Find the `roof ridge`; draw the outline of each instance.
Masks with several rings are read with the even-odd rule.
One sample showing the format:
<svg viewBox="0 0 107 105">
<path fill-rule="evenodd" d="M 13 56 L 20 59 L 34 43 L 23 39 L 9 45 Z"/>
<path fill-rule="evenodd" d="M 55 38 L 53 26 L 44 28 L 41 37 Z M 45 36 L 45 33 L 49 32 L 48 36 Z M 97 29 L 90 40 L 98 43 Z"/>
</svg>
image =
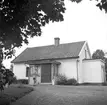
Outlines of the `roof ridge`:
<svg viewBox="0 0 107 105">
<path fill-rule="evenodd" d="M 46 45 L 42 46 L 30 47 L 25 48 L 28 49 L 26 48 L 30 49 L 35 48 L 48 47 L 54 46 L 54 44 L 50 45 Z M 85 41 L 75 41 L 77 42 L 66 43 L 58 44 L 60 45 L 64 45 L 77 43 L 83 42 L 87 42 Z"/>
<path fill-rule="evenodd" d="M 53 45 L 43 45 L 45 46 L 39 46 L 31 47 L 27 47 L 28 49 L 35 48 L 44 47 L 55 46 Z"/>
</svg>

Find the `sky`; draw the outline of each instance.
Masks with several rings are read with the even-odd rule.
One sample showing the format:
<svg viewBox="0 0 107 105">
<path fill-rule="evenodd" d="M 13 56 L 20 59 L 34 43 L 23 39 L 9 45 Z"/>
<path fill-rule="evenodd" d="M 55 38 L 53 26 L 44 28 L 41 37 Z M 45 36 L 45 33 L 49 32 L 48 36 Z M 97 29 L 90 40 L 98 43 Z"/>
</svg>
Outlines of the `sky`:
<svg viewBox="0 0 107 105">
<path fill-rule="evenodd" d="M 59 37 L 60 39 L 60 43 L 70 43 L 80 41 L 87 41 L 90 49 L 91 55 L 95 50 L 100 49 L 101 49 L 106 52 L 107 52 L 107 14 L 105 14 L 105 12 L 100 10 L 99 8 L 95 6 L 95 2 L 87 0 L 84 0 L 80 3 L 79 4 L 70 2 L 70 0 L 65 0 L 66 6 L 66 11 L 64 14 L 64 21 L 62 22 L 57 22 L 51 23 L 51 22 L 44 27 L 42 29 L 42 35 L 39 37 L 35 37 L 31 39 L 29 39 L 29 44 L 27 45 L 23 45 L 23 47 L 19 48 L 16 49 L 16 53 L 15 56 L 17 56 L 28 47 L 44 46 L 47 45 L 54 44 L 54 39 L 55 37 Z M 6 60 L 3 62 L 7 69 L 8 68 L 10 67 L 10 62 L 15 58 L 13 57 L 12 59 Z"/>
</svg>

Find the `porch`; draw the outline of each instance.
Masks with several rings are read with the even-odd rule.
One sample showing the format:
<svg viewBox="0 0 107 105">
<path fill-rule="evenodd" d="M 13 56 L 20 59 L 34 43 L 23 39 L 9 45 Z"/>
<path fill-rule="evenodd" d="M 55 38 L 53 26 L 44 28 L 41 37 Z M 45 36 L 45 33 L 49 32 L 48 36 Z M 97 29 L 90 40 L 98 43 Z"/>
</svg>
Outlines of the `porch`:
<svg viewBox="0 0 107 105">
<path fill-rule="evenodd" d="M 29 62 L 27 63 L 28 67 L 27 73 L 28 71 L 28 77 L 29 83 L 30 85 L 45 84 L 53 84 L 54 86 L 54 80 L 55 78 L 58 74 L 58 68 L 61 63 L 56 61 L 44 60 L 46 61 L 37 61 Z"/>
</svg>

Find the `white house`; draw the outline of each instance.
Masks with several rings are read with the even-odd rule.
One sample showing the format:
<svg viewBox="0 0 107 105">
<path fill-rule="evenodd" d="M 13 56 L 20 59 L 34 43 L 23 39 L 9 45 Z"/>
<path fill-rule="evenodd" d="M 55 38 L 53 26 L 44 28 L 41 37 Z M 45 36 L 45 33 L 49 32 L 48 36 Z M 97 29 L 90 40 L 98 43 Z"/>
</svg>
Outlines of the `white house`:
<svg viewBox="0 0 107 105">
<path fill-rule="evenodd" d="M 36 83 L 40 84 L 47 83 L 53 83 L 53 79 L 54 80 L 56 75 L 61 74 L 65 75 L 68 79 L 73 78 L 75 78 L 78 82 L 79 83 L 102 83 L 106 81 L 105 70 L 105 65 L 103 61 L 99 59 L 95 60 L 91 59 L 91 56 L 90 51 L 88 45 L 89 44 L 85 41 L 69 43 L 64 44 L 60 44 L 60 39 L 58 38 L 54 38 L 55 44 L 53 45 L 38 47 L 28 48 L 24 50 L 21 54 L 12 61 L 13 65 L 13 71 L 17 77 L 17 78 L 21 79 L 23 78 L 28 78 L 29 82 L 29 84 L 33 85 L 35 81 L 33 80 L 36 79 Z M 27 77 L 26 77 L 26 73 L 29 76 Z"/>
</svg>

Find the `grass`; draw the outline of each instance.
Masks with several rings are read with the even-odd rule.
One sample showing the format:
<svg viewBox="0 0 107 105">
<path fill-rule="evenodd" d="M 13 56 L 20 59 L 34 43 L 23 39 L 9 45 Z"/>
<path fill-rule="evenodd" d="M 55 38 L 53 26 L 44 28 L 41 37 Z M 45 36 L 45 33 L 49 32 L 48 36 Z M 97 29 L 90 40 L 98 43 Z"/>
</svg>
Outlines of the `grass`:
<svg viewBox="0 0 107 105">
<path fill-rule="evenodd" d="M 42 96 L 38 97 L 40 98 L 34 101 L 38 103 L 35 105 L 106 105 L 107 103 L 107 86 L 43 86 L 39 87 L 39 86 L 35 89 L 37 89 L 37 91 L 42 92 L 38 94 Z"/>
<path fill-rule="evenodd" d="M 87 86 L 89 85 L 85 86 L 61 86 L 57 85 L 59 86 L 45 85 L 40 85 L 33 87 L 35 88 L 33 92 L 18 100 L 14 103 L 11 104 L 14 105 L 107 105 L 107 86 Z"/>
<path fill-rule="evenodd" d="M 5 88 L 3 92 L 0 92 L 0 105 L 9 105 L 9 103 L 13 102 L 27 94 L 33 90 L 32 88 L 23 86 L 24 85 L 20 85 L 14 86 L 15 85 L 8 87 L 10 88 Z"/>
</svg>

